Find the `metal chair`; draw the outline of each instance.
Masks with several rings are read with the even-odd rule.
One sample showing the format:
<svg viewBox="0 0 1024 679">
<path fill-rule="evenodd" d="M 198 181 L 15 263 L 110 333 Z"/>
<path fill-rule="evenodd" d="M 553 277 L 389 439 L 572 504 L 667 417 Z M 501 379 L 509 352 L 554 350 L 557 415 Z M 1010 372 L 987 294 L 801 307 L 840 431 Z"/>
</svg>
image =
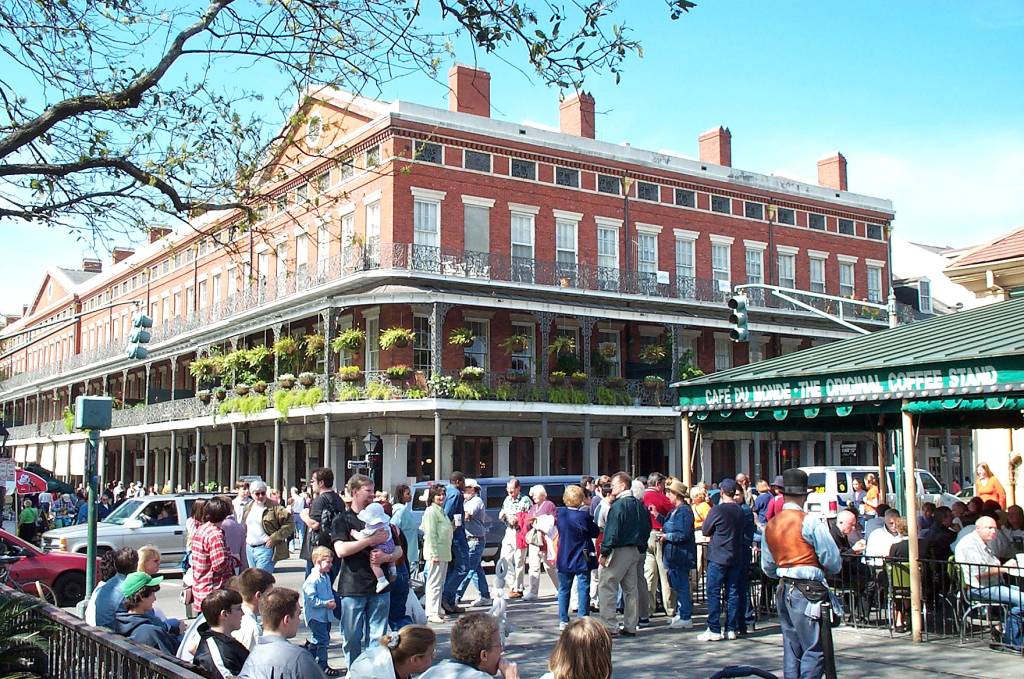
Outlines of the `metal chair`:
<svg viewBox="0 0 1024 679">
<path fill-rule="evenodd" d="M 984 621 L 983 629 L 987 630 L 992 638 L 997 625 L 1006 619 L 1010 609 L 1005 605 L 997 602 L 972 600 L 969 593 L 970 587 L 963 574 L 963 566 L 978 568 L 982 566 L 966 564 L 954 564 L 956 568 L 956 581 L 958 585 L 957 599 L 958 603 L 959 636 L 961 645 L 965 645 L 968 637 L 974 639 L 975 622 Z M 998 615 L 994 618 L 993 611 L 998 611 Z"/>
</svg>

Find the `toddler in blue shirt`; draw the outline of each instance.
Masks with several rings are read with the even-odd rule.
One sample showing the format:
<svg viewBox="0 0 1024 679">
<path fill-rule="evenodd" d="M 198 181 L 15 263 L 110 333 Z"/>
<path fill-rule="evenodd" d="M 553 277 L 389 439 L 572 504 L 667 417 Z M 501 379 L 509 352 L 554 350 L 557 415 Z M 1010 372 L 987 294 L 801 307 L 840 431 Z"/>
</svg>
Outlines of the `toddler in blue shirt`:
<svg viewBox="0 0 1024 679">
<path fill-rule="evenodd" d="M 322 669 L 328 672 L 328 649 L 330 641 L 331 619 L 336 602 L 329 575 L 332 567 L 333 555 L 329 547 L 319 546 L 312 550 L 311 557 L 313 568 L 304 582 L 302 589 L 303 599 L 303 613 L 305 621 L 312 634 L 313 640 L 308 647 Z M 337 676 L 332 673 L 327 676 Z"/>
</svg>

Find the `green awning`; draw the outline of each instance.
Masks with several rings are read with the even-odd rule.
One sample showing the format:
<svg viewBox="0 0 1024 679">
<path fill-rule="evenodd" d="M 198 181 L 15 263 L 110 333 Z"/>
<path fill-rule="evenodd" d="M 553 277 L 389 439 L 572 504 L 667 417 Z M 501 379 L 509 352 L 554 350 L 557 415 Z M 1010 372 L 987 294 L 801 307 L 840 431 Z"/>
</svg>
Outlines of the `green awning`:
<svg viewBox="0 0 1024 679">
<path fill-rule="evenodd" d="M 691 413 L 701 411 L 808 409 L 885 401 L 1024 397 L 1024 299 L 1017 299 L 960 312 L 734 368 L 677 384 L 680 410 Z"/>
</svg>

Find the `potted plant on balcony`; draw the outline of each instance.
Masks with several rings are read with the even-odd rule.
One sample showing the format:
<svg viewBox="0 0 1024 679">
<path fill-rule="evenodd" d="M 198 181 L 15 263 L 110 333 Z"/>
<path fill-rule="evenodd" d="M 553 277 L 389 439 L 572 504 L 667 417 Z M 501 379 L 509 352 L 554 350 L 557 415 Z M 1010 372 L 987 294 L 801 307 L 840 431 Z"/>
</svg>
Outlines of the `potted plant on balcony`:
<svg viewBox="0 0 1024 679">
<path fill-rule="evenodd" d="M 618 352 L 617 345 L 613 342 L 602 342 L 599 346 L 599 351 L 600 355 L 608 359 L 615 358 Z"/>
<path fill-rule="evenodd" d="M 305 387 L 309 387 L 316 383 L 316 374 L 312 372 L 301 372 L 298 377 L 298 380 L 301 385 Z"/>
<path fill-rule="evenodd" d="M 458 346 L 464 347 L 472 345 L 475 339 L 473 332 L 469 328 L 461 327 L 452 330 L 449 335 L 449 345 Z"/>
<path fill-rule="evenodd" d="M 293 374 L 289 373 L 284 373 L 279 375 L 277 381 L 278 385 L 286 389 L 290 389 L 294 386 L 296 378 Z"/>
<path fill-rule="evenodd" d="M 523 334 L 513 334 L 499 344 L 508 354 L 523 353 L 527 351 L 529 347 L 529 339 L 527 335 Z"/>
<path fill-rule="evenodd" d="M 252 388 L 256 393 L 260 394 L 264 394 L 267 390 L 268 386 L 266 381 L 262 380 L 259 380 L 253 383 Z"/>
<path fill-rule="evenodd" d="M 273 343 L 273 352 L 280 358 L 293 356 L 298 352 L 299 346 L 297 340 L 289 336 L 284 336 Z"/>
<path fill-rule="evenodd" d="M 322 355 L 325 344 L 325 339 L 323 335 L 315 332 L 314 334 L 306 335 L 303 342 L 304 346 L 304 352 L 307 359 L 311 359 L 315 361 Z"/>
<path fill-rule="evenodd" d="M 662 362 L 667 357 L 667 352 L 665 346 L 661 343 L 655 343 L 647 346 L 642 349 L 639 354 L 640 360 L 647 364 L 652 365 Z"/>
<path fill-rule="evenodd" d="M 379 343 L 381 350 L 389 350 L 393 348 L 403 348 L 407 347 L 413 342 L 415 335 L 412 331 L 406 328 L 394 327 L 385 330 L 380 334 Z"/>
<path fill-rule="evenodd" d="M 335 352 L 339 352 L 345 351 L 349 352 L 358 351 L 362 346 L 365 339 L 365 332 L 357 328 L 351 328 L 341 332 L 332 342 L 331 347 Z"/>
<path fill-rule="evenodd" d="M 460 379 L 463 381 L 469 381 L 476 382 L 483 379 L 485 372 L 482 367 L 472 366 L 467 366 L 460 371 Z"/>
<path fill-rule="evenodd" d="M 575 353 L 576 347 L 575 338 L 568 336 L 556 336 L 548 347 L 548 352 L 560 355 L 566 355 Z"/>
<path fill-rule="evenodd" d="M 198 382 L 208 382 L 221 373 L 222 363 L 219 357 L 201 357 L 192 360 L 189 364 L 189 372 Z"/>
<path fill-rule="evenodd" d="M 505 381 L 518 384 L 526 383 L 530 377 L 524 370 L 508 370 L 505 375 Z"/>
<path fill-rule="evenodd" d="M 207 389 L 202 389 L 195 392 L 195 397 L 203 403 L 209 403 L 211 399 L 211 391 Z"/>
<path fill-rule="evenodd" d="M 622 389 L 626 387 L 626 382 L 624 378 L 620 377 L 609 377 L 605 379 L 605 386 L 611 389 Z"/>
<path fill-rule="evenodd" d="M 249 393 L 250 389 L 250 385 L 245 383 L 239 383 L 234 385 L 233 390 L 237 395 L 243 396 Z"/>
<path fill-rule="evenodd" d="M 570 381 L 573 386 L 581 387 L 586 385 L 588 380 L 588 375 L 583 372 L 573 372 L 570 376 Z"/>
<path fill-rule="evenodd" d="M 666 383 L 664 378 L 656 375 L 649 375 L 644 377 L 644 386 L 649 389 L 658 390 L 663 389 Z"/>
<path fill-rule="evenodd" d="M 686 349 L 679 357 L 677 364 L 677 373 L 680 380 L 688 380 L 703 376 L 705 373 L 699 368 L 694 365 L 692 359 L 692 352 Z"/>
<path fill-rule="evenodd" d="M 222 386 L 218 386 L 213 391 L 213 395 L 217 400 L 222 401 L 227 397 L 227 389 Z"/>
<path fill-rule="evenodd" d="M 413 373 L 412 369 L 408 365 L 399 364 L 387 368 L 386 373 L 390 380 L 403 382 L 409 379 Z"/>
<path fill-rule="evenodd" d="M 555 385 L 559 385 L 564 384 L 566 377 L 566 373 L 562 371 L 554 371 L 549 374 L 549 380 L 550 384 Z"/>
<path fill-rule="evenodd" d="M 362 380 L 362 372 L 359 366 L 355 365 L 351 365 L 349 366 L 343 366 L 339 368 L 338 373 L 341 380 L 345 382 L 356 382 Z"/>
</svg>

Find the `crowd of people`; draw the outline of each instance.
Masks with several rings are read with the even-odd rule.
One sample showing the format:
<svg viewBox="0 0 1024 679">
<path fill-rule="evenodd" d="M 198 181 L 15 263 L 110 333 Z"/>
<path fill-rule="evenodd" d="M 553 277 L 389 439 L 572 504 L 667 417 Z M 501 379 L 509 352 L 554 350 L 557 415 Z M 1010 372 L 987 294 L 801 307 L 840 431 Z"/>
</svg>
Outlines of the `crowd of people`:
<svg viewBox="0 0 1024 679">
<path fill-rule="evenodd" d="M 879 591 L 878 566 L 882 560 L 907 558 L 906 521 L 879 496 L 877 481 L 869 474 L 832 523 L 803 513 L 807 478 L 751 482 L 745 474 L 689 488 L 679 480 L 657 473 L 634 479 L 623 471 L 565 487 L 558 507 L 541 484 L 525 489 L 512 477 L 497 517 L 505 529 L 492 583 L 481 566 L 490 524 L 477 482 L 458 472 L 424 490 L 422 519 L 413 514 L 411 488 L 402 485 L 392 495 L 377 491 L 371 479 L 356 473 L 338 492 L 331 469 L 313 470 L 308 488 L 283 496 L 259 481 L 237 483 L 234 495 L 194 501 L 188 522 L 183 595 L 188 611 L 185 620 L 172 619 L 153 605 L 160 582 L 160 555 L 154 548 L 122 549 L 105 555 L 100 584 L 90 602 L 86 618 L 137 641 L 197 662 L 225 677 L 314 677 L 342 675 L 327 663 L 332 631 L 337 622 L 349 677 L 439 677 L 518 676 L 518 668 L 502 659 L 509 602 L 538 599 L 541 579 L 547 576 L 557 592 L 560 637 L 550 661 L 552 678 L 611 676 L 611 639 L 635 637 L 659 611 L 669 618 L 667 628 L 677 634 L 693 628 L 693 591 L 700 578 L 706 583 L 707 620 L 691 639 L 702 642 L 729 641 L 749 633 L 757 614 L 747 588 L 757 568 L 780 585 L 775 602 L 784 634 L 803 641 L 786 644 L 787 670 L 822 661 L 802 607 L 836 578 L 856 578 L 868 594 Z M 990 570 L 967 578 L 973 596 L 1014 605 L 1020 591 L 998 583 L 1004 558 L 1024 534 L 1024 512 L 978 497 L 950 508 L 925 504 L 918 519 L 921 557 L 940 561 L 955 553 L 958 562 L 990 564 Z M 296 552 L 306 562 L 304 584 L 297 591 L 274 585 L 274 565 Z M 451 661 L 434 666 L 434 626 L 454 618 Z M 310 639 L 301 647 L 290 642 L 304 622 Z M 411 592 L 415 578 L 424 584 L 422 601 Z"/>
</svg>

